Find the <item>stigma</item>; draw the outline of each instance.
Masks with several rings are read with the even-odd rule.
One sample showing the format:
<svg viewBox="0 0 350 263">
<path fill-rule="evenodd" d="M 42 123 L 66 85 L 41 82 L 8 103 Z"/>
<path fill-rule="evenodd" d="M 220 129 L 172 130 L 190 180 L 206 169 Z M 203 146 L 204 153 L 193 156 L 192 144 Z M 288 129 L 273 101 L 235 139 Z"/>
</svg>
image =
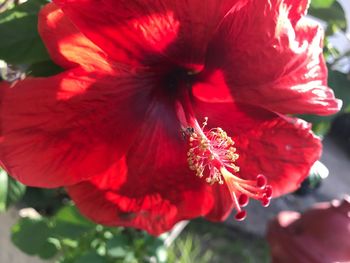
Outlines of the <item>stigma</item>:
<svg viewBox="0 0 350 263">
<path fill-rule="evenodd" d="M 196 176 L 204 179 L 209 185 L 218 184 L 226 187 L 230 194 L 234 207 L 237 212 L 234 218 L 239 221 L 244 220 L 247 214 L 242 208 L 248 204 L 250 198 L 259 200 L 264 207 L 268 206 L 272 195 L 272 187 L 267 184 L 267 178 L 261 174 L 257 175 L 254 180 L 247 180 L 238 176 L 240 169 L 236 164 L 239 155 L 236 150 L 234 140 L 221 128 L 215 128 L 205 131 L 205 127 L 207 126 L 208 118 L 206 118 L 201 127 L 196 120 L 193 127 L 189 127 L 184 131 L 189 142 L 189 149 L 187 153 L 187 159 L 189 168 L 195 172 Z"/>
</svg>

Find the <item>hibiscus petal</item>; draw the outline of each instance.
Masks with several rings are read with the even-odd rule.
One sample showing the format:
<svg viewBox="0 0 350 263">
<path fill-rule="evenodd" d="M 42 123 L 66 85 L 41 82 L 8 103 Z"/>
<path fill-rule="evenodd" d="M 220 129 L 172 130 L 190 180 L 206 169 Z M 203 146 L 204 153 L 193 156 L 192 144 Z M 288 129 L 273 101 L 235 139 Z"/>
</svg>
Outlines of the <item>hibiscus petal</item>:
<svg viewBox="0 0 350 263">
<path fill-rule="evenodd" d="M 264 174 L 273 188 L 273 195 L 276 197 L 296 190 L 304 179 L 308 174 L 311 167 L 320 157 L 322 145 L 319 139 L 314 136 L 310 129 L 310 125 L 299 119 L 288 118 L 279 116 L 273 113 L 260 108 L 244 105 L 230 103 L 210 103 L 198 102 L 196 105 L 196 111 L 201 118 L 208 117 L 208 129 L 218 127 L 223 128 L 234 141 L 239 157 L 237 164 L 240 168 L 239 176 L 246 179 L 255 179 L 258 174 Z"/>
<path fill-rule="evenodd" d="M 196 98 L 206 102 L 214 103 L 217 102 L 232 102 L 234 99 L 231 94 L 230 90 L 225 80 L 224 74 L 222 70 L 216 70 L 205 76 L 201 78 L 192 86 L 192 90 L 193 94 Z"/>
<path fill-rule="evenodd" d="M 207 214 L 212 208 L 214 203 L 211 188 L 198 178 L 189 170 L 186 159 L 187 143 L 181 136 L 180 127 L 174 112 L 170 107 L 158 104 L 151 107 L 147 112 L 145 122 L 128 153 L 117 165 L 101 176 L 95 177 L 90 180 L 68 188 L 69 193 L 83 214 L 97 222 L 108 225 L 115 225 L 130 226 L 146 230 L 150 233 L 156 235 L 171 229 L 174 224 L 181 220 L 192 218 Z"/>
<path fill-rule="evenodd" d="M 314 23 L 303 19 L 298 20 L 304 12 L 306 5 L 305 1 L 267 1 L 253 0 L 243 8 L 228 14 L 218 30 L 208 52 L 208 68 L 221 68 L 224 72 L 225 79 L 235 100 L 245 103 L 263 107 L 270 110 L 282 113 L 304 113 L 325 115 L 337 112 L 341 106 L 341 101 L 335 99 L 332 91 L 327 86 L 327 69 L 322 54 L 323 31 Z"/>
<path fill-rule="evenodd" d="M 55 4 L 49 3 L 41 10 L 39 15 L 38 30 L 53 61 L 64 68 L 74 68 L 79 65 L 88 71 L 93 71 L 95 70 L 107 72 L 113 72 L 113 64 L 109 61 L 107 56 L 104 51 L 103 51 L 83 35 L 72 23 Z"/>
<path fill-rule="evenodd" d="M 175 223 L 181 220 L 197 217 L 206 212 L 205 207 L 212 207 L 212 200 L 202 194 L 200 189 L 192 188 L 184 186 L 184 182 L 180 180 L 178 182 L 173 180 L 174 185 L 168 185 L 169 189 L 163 189 L 159 191 L 143 187 L 142 182 L 152 181 L 152 177 L 145 173 L 137 182 L 128 179 L 128 169 L 123 158 L 123 163 L 120 161 L 118 166 L 114 166 L 102 176 L 97 177 L 94 179 L 68 187 L 68 193 L 83 214 L 94 221 L 101 224 L 112 226 L 122 226 L 133 227 L 145 230 L 151 234 L 158 235 L 171 229 Z M 164 175 L 165 179 L 170 178 L 169 173 L 175 178 L 184 178 L 184 172 L 179 169 L 159 171 L 163 174 L 154 175 L 158 178 Z M 128 190 L 122 190 L 125 185 Z M 155 179 L 154 183 L 159 182 Z M 132 167 L 129 169 L 138 169 Z"/>
<path fill-rule="evenodd" d="M 103 0 L 105 1 L 81 0 L 74 1 L 64 0 L 55 0 L 54 2 L 61 7 L 64 12 L 85 35 L 106 52 L 116 61 L 134 65 L 154 63 L 165 57 L 188 66 L 195 65 L 202 65 L 206 48 L 210 38 L 223 17 L 232 6 L 243 2 L 239 0 L 222 0 L 219 5 L 215 0 L 196 0 L 192 1 L 178 0 L 147 0 L 125 1 Z"/>
<path fill-rule="evenodd" d="M 9 88 L 10 87 L 10 83 L 4 81 L 0 81 L 0 110 L 2 107 L 2 103 L 5 90 Z M 1 141 L 2 131 L 2 124 L 0 121 L 0 139 Z"/>
<path fill-rule="evenodd" d="M 7 89 L 4 93 L 0 118 L 2 129 L 2 139 L 0 143 L 0 159 L 10 174 L 21 182 L 31 186 L 52 187 L 73 184 L 97 174 L 102 173 L 124 154 L 132 140 L 138 126 L 142 121 L 148 102 L 148 81 L 147 77 L 128 75 L 112 76 L 98 76 L 89 74 L 81 70 L 70 71 L 48 78 L 27 79 L 16 83 L 13 87 Z"/>
<path fill-rule="evenodd" d="M 211 187 L 214 204 L 211 210 L 205 216 L 206 219 L 216 222 L 220 222 L 226 220 L 229 215 L 230 215 L 233 208 L 234 207 L 234 203 L 232 202 L 232 198 L 229 192 L 225 190 L 226 191 L 223 191 L 223 187 L 220 185 L 216 184 L 208 187 Z"/>
</svg>

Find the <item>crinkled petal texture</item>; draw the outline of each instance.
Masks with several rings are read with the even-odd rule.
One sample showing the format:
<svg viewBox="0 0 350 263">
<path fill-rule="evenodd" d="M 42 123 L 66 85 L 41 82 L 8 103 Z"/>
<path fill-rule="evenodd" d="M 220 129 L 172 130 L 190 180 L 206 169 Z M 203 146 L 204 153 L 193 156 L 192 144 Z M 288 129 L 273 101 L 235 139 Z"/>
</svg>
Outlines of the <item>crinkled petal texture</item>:
<svg viewBox="0 0 350 263">
<path fill-rule="evenodd" d="M 174 113 L 166 107 L 155 103 L 148 111 L 145 121 L 128 153 L 106 173 L 102 176 L 96 176 L 88 181 L 68 187 L 69 193 L 83 214 L 102 224 L 131 226 L 147 230 L 148 232 L 156 235 L 168 230 L 179 220 L 203 216 L 214 221 L 224 220 L 232 208 L 232 202 L 225 186 L 218 185 L 212 186 L 207 185 L 204 180 L 198 178 L 188 167 L 186 159 L 186 141 L 182 140 L 178 133 L 179 125 Z M 241 168 L 240 177 L 247 179 L 253 179 L 260 173 L 264 173 L 273 187 L 274 197 L 295 190 L 307 175 L 312 164 L 320 157 L 321 147 L 320 141 L 313 136 L 309 126 L 297 119 L 286 119 L 260 108 L 255 107 L 221 103 L 205 103 L 197 101 L 195 110 L 200 117 L 209 116 L 208 124 L 212 127 L 221 127 L 233 135 L 240 157 L 238 164 Z"/>
<path fill-rule="evenodd" d="M 117 225 L 130 226 L 146 230 L 150 233 L 156 235 L 168 230 L 178 221 L 205 215 L 211 210 L 215 202 L 212 192 L 212 188 L 205 184 L 188 169 L 186 158 L 186 151 L 187 143 L 182 137 L 179 131 L 180 126 L 174 111 L 171 107 L 154 102 L 147 112 L 144 124 L 142 125 L 134 142 L 126 155 L 102 176 L 97 176 L 88 181 L 68 187 L 68 192 L 83 214 L 97 222 L 108 225 Z M 226 214 L 231 210 L 229 205 Z"/>
<path fill-rule="evenodd" d="M 126 74 L 111 77 L 88 73 L 80 69 L 74 69 L 49 78 L 30 78 L 16 83 L 14 87 L 5 89 L 2 99 L 1 117 L 2 137 L 0 144 L 0 158 L 8 172 L 17 179 L 27 185 L 45 187 L 55 187 L 73 184 L 93 176 L 105 173 L 114 162 L 123 156 L 132 141 L 136 130 L 142 122 L 144 113 L 148 106 L 148 97 L 151 81 L 149 76 Z M 130 100 L 135 104 L 130 107 Z"/>
<path fill-rule="evenodd" d="M 341 101 L 335 99 L 332 90 L 327 87 L 327 69 L 322 54 L 322 48 L 323 32 L 316 24 L 300 18 L 305 12 L 307 1 L 303 0 L 273 0 L 269 1 L 253 0 L 242 8 L 234 10 L 225 16 L 208 49 L 207 67 L 217 69 L 222 69 L 227 83 L 235 100 L 245 103 L 263 107 L 269 110 L 281 113 L 305 113 L 325 115 L 337 112 L 341 105 Z"/>
<path fill-rule="evenodd" d="M 161 62 L 165 58 L 186 66 L 203 65 L 207 45 L 215 30 L 227 12 L 235 6 L 243 5 L 247 0 L 222 0 L 219 5 L 215 0 L 194 0 L 190 1 L 182 0 L 145 0 L 125 1 L 105 0 L 101 1 L 87 0 L 55 0 L 54 3 L 58 5 L 80 30 L 86 36 L 116 61 L 131 65 L 147 65 Z"/>
</svg>

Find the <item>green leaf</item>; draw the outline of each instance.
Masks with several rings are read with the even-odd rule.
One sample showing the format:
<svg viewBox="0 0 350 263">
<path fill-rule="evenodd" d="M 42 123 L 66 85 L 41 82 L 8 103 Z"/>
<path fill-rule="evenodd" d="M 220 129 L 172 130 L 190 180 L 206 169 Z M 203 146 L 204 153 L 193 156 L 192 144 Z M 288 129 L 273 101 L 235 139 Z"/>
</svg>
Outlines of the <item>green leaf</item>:
<svg viewBox="0 0 350 263">
<path fill-rule="evenodd" d="M 87 227 L 79 225 L 76 225 L 65 222 L 60 221 L 56 221 L 53 228 L 53 234 L 55 237 L 68 239 L 69 240 L 73 240 L 78 238 L 91 230 L 92 228 Z"/>
<path fill-rule="evenodd" d="M 75 206 L 71 205 L 67 205 L 59 210 L 53 219 L 54 225 L 53 232 L 54 230 L 54 235 L 63 238 L 75 239 L 79 237 L 90 230 L 94 230 L 95 225 L 83 217 L 77 210 Z"/>
<path fill-rule="evenodd" d="M 54 75 L 58 73 L 62 72 L 62 68 L 61 68 L 53 62 L 50 60 L 46 61 L 44 61 L 35 63 L 29 66 L 30 67 L 26 70 L 26 74 L 31 76 L 40 77 L 45 77 Z"/>
<path fill-rule="evenodd" d="M 123 260 L 124 263 L 138 263 L 138 261 L 135 256 L 135 253 L 133 251 L 129 251 L 126 255 L 124 259 Z"/>
<path fill-rule="evenodd" d="M 50 231 L 47 223 L 45 220 L 41 219 L 21 218 L 12 228 L 12 242 L 21 250 L 26 254 L 33 255 L 40 254 L 42 250 L 47 248 L 48 239 L 50 235 Z"/>
<path fill-rule="evenodd" d="M 55 216 L 55 218 L 57 221 L 61 221 L 77 225 L 80 225 L 90 227 L 94 227 L 95 225 L 80 214 L 80 213 L 74 205 L 67 205 L 65 206 L 59 210 Z"/>
<path fill-rule="evenodd" d="M 312 0 L 311 3 L 311 7 L 316 8 L 327 8 L 331 6 L 335 1 L 336 0 Z"/>
<path fill-rule="evenodd" d="M 124 258 L 127 254 L 128 250 L 127 249 L 128 244 L 129 246 L 129 241 L 127 237 L 125 235 L 119 234 L 121 235 L 114 236 L 112 239 L 108 240 L 106 244 L 107 248 L 107 253 L 110 257 L 117 258 Z"/>
<path fill-rule="evenodd" d="M 107 261 L 102 257 L 97 254 L 98 253 L 93 252 L 90 252 L 83 254 L 81 257 L 74 261 L 74 263 L 106 263 Z"/>
<path fill-rule="evenodd" d="M 72 248 L 77 248 L 79 244 L 80 243 L 76 240 L 74 240 L 67 238 L 63 238 L 65 239 L 61 239 L 61 243 L 65 246 Z"/>
<path fill-rule="evenodd" d="M 63 189 L 44 189 L 32 187 L 27 187 L 26 192 L 23 198 L 23 201 L 27 207 L 31 207 L 43 214 L 51 214 L 55 213 L 58 209 L 62 207 L 62 199 L 63 199 L 65 195 L 63 191 Z"/>
<path fill-rule="evenodd" d="M 16 202 L 22 198 L 25 192 L 26 187 L 22 184 L 11 177 L 2 169 L 0 167 L 0 212 L 2 212 L 6 210 L 10 205 Z"/>
<path fill-rule="evenodd" d="M 49 55 L 37 31 L 38 13 L 41 7 L 48 2 L 45 0 L 30 0 L 0 14 L 0 59 L 12 64 L 30 64 L 42 61 L 49 60 Z"/>
<path fill-rule="evenodd" d="M 350 76 L 347 74 L 342 73 L 338 71 L 330 70 L 329 71 L 328 82 L 329 86 L 333 89 L 336 97 L 341 99 L 342 101 L 343 99 L 343 108 L 341 109 L 345 110 L 350 104 Z"/>
<path fill-rule="evenodd" d="M 57 240 L 51 239 L 49 238 L 44 244 L 41 248 L 40 252 L 38 254 L 40 258 L 44 259 L 48 259 L 52 258 L 58 253 L 59 247 L 59 241 Z"/>
<path fill-rule="evenodd" d="M 312 7 L 308 10 L 309 14 L 322 20 L 328 23 L 328 29 L 327 27 L 328 35 L 332 34 L 335 29 L 339 29 L 345 31 L 347 30 L 347 25 L 346 16 L 344 11 L 342 7 L 338 2 L 334 1 L 332 5 L 330 7 L 326 8 L 315 8 L 311 6 Z"/>
<path fill-rule="evenodd" d="M 8 176 L 6 172 L 0 168 L 0 212 L 2 212 L 6 210 L 7 204 L 6 206 L 7 201 L 8 183 Z"/>
<path fill-rule="evenodd" d="M 110 257 L 117 258 L 124 258 L 126 255 L 128 251 L 125 249 L 121 247 L 113 247 L 115 248 L 111 248 L 108 252 L 108 254 Z"/>
<path fill-rule="evenodd" d="M 18 202 L 24 195 L 26 190 L 26 186 L 11 177 L 9 177 L 8 180 L 8 190 L 6 204 L 7 207 L 14 203 Z"/>
</svg>

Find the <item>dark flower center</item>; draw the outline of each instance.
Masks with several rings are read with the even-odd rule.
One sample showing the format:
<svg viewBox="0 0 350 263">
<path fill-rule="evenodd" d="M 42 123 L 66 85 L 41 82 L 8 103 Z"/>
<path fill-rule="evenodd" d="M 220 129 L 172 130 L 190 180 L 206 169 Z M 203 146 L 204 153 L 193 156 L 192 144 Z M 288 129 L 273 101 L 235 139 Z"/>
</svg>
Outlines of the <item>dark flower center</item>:
<svg viewBox="0 0 350 263">
<path fill-rule="evenodd" d="M 162 87 L 168 95 L 169 96 L 175 98 L 181 96 L 182 93 L 190 91 L 191 88 L 195 82 L 199 80 L 199 75 L 198 73 L 182 67 L 175 66 L 169 70 L 165 71 L 162 75 L 161 80 L 161 85 Z"/>
</svg>

